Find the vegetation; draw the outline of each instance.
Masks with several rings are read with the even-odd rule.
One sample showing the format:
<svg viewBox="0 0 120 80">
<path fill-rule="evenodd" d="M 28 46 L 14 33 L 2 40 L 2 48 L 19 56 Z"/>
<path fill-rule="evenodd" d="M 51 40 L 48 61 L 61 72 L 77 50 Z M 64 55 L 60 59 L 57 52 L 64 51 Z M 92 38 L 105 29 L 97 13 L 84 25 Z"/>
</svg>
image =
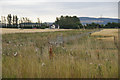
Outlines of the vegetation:
<svg viewBox="0 0 120 80">
<path fill-rule="evenodd" d="M 14 28 L 18 26 L 18 17 L 13 15 L 13 26 L 11 27 L 15 27 Z"/>
<path fill-rule="evenodd" d="M 50 28 L 48 27 L 50 26 L 46 23 L 42 23 L 40 27 L 40 29 Z"/>
<path fill-rule="evenodd" d="M 56 18 L 55 24 L 60 26 L 60 28 L 65 29 L 79 29 L 82 25 L 80 22 L 79 18 L 75 17 L 77 16 L 70 17 L 72 16 L 61 16 L 60 18 Z"/>
<path fill-rule="evenodd" d="M 87 25 L 83 27 L 86 29 L 91 29 L 100 28 L 101 26 L 101 25 L 94 23 L 90 23 L 92 24 L 85 24 Z"/>
<path fill-rule="evenodd" d="M 79 29 L 81 30 L 64 31 L 56 32 L 36 33 L 30 33 L 28 34 L 24 33 L 8 34 L 4 34 L 3 37 L 2 41 L 3 49 L 2 47 L 3 52 L 2 61 L 2 71 L 3 78 L 52 78 L 117 78 L 118 76 L 118 51 L 113 41 L 98 40 L 95 38 L 101 37 L 105 37 L 103 36 L 95 36 L 87 35 L 80 38 L 79 37 L 75 37 L 73 40 L 69 40 L 63 44 L 58 46 L 54 45 L 52 47 L 54 56 L 53 59 L 49 59 L 49 48 L 50 46 L 48 42 L 56 39 L 56 37 L 61 35 L 64 37 L 71 37 L 79 35 L 86 32 L 90 32 L 94 30 L 95 29 L 83 30 Z"/>
<path fill-rule="evenodd" d="M 8 22 L 8 26 L 11 27 L 12 19 L 12 18 L 11 14 L 8 14 L 7 18 Z"/>
<path fill-rule="evenodd" d="M 109 23 L 104 26 L 104 28 L 120 28 L 120 23 L 116 23 L 112 22 L 113 23 Z"/>
<path fill-rule="evenodd" d="M 6 18 L 2 16 L 2 17 L 4 21 L 2 23 L 2 28 L 17 28 L 30 29 L 34 28 L 43 29 L 47 28 L 50 26 L 46 23 L 39 22 L 41 21 L 39 20 L 41 19 L 37 18 L 38 20 L 39 21 L 35 23 L 30 20 L 29 18 L 25 17 L 23 17 L 19 19 L 17 16 L 18 15 L 13 15 L 13 16 L 10 14 L 9 13 L 6 20 Z M 6 23 L 7 21 L 7 25 Z"/>
<path fill-rule="evenodd" d="M 88 24 L 87 24 L 84 26 L 83 27 L 87 29 L 91 29 L 100 28 L 120 28 L 120 23 L 116 23 L 114 22 L 110 23 L 110 22 L 105 25 L 101 24 L 102 25 L 94 23 Z"/>
<path fill-rule="evenodd" d="M 75 17 L 77 16 L 70 17 L 72 16 L 61 16 L 60 18 L 56 18 L 55 24 L 60 26 L 60 28 L 69 29 L 78 29 L 82 28 L 85 29 L 89 29 L 102 28 L 120 28 L 120 23 L 116 23 L 114 22 L 110 23 L 110 22 L 105 25 L 101 24 L 94 23 L 83 25 L 81 24 L 79 18 Z"/>
<path fill-rule="evenodd" d="M 120 28 L 120 23 L 116 23 L 114 22 L 110 23 L 110 22 L 104 25 L 102 24 L 93 23 L 89 24 L 83 25 L 80 23 L 80 19 L 76 16 L 62 16 L 59 18 L 57 17 L 55 22 L 52 24 L 55 24 L 55 26 L 58 26 L 62 29 L 83 29 L 81 28 L 85 29 L 89 29 L 102 28 Z M 5 28 L 18 28 L 29 29 L 34 28 L 43 29 L 48 28 L 52 25 L 46 23 L 42 23 L 39 18 L 37 18 L 38 22 L 34 23 L 28 18 L 27 17 L 23 17 L 19 19 L 18 19 L 17 15 L 13 15 L 13 18 L 11 14 L 8 14 L 7 19 L 6 21 L 5 17 L 2 16 L 3 20 L 4 20 L 2 24 L 2 27 Z M 6 22 L 7 20 L 7 24 L 6 26 Z"/>
</svg>

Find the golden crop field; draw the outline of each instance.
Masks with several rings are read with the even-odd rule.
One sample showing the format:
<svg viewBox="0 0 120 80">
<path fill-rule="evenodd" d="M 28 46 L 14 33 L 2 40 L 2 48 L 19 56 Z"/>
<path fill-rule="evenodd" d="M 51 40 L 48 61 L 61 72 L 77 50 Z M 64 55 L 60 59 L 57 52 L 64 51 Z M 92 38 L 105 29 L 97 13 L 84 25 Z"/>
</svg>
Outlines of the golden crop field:
<svg viewBox="0 0 120 80">
<path fill-rule="evenodd" d="M 93 36 L 102 36 L 95 39 L 104 40 L 110 40 L 114 41 L 114 39 L 117 39 L 118 42 L 118 31 L 120 30 L 116 29 L 105 29 L 99 32 L 97 32 L 90 34 Z"/>
<path fill-rule="evenodd" d="M 102 36 L 117 36 L 118 38 L 118 29 L 106 29 L 102 30 L 103 31 L 93 33 L 92 35 L 96 35 L 99 36 L 97 35 Z"/>
<path fill-rule="evenodd" d="M 64 31 L 69 29 L 16 29 L 4 28 L 0 28 L 1 33 L 3 34 L 7 34 L 10 33 L 8 34 L 13 33 L 29 33 L 42 32 L 46 32 L 59 31 Z M 70 28 L 69 30 L 71 30 Z"/>
</svg>

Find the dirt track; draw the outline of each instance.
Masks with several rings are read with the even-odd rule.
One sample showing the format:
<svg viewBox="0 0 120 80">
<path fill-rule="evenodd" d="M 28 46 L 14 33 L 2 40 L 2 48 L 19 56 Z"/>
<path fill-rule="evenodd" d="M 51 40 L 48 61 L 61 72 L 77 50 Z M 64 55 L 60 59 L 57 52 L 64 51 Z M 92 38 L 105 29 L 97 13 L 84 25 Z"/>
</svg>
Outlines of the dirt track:
<svg viewBox="0 0 120 80">
<path fill-rule="evenodd" d="M 73 30 L 71 29 L 14 29 L 4 28 L 0 28 L 0 34 L 4 34 L 17 33 L 28 33 L 41 32 L 51 32 L 58 31 L 62 31 Z"/>
</svg>

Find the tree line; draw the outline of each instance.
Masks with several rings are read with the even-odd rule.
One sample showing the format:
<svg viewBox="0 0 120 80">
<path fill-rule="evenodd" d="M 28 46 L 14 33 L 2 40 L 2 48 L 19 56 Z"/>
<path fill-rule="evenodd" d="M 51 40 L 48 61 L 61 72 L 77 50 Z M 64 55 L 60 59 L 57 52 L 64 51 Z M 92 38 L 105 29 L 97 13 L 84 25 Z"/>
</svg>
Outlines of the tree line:
<svg viewBox="0 0 120 80">
<path fill-rule="evenodd" d="M 89 29 L 102 28 L 120 28 L 120 23 L 116 23 L 114 22 L 110 23 L 110 22 L 104 25 L 102 24 L 93 23 L 84 25 L 81 24 L 80 19 L 76 16 L 62 16 L 58 18 L 58 16 L 53 24 L 56 26 L 58 26 L 62 29 L 83 29 L 81 28 L 85 29 Z M 38 28 L 42 29 L 49 28 L 50 26 L 50 25 L 46 23 L 42 23 L 39 18 L 37 18 L 38 22 L 34 23 L 29 18 L 25 17 L 23 17 L 19 19 L 17 16 L 18 15 L 14 15 L 12 16 L 11 14 L 7 14 L 9 15 L 5 18 L 4 16 L 1 17 L 2 21 L 2 27 L 5 28 Z"/>
<path fill-rule="evenodd" d="M 72 16 L 61 16 L 59 19 L 57 16 L 55 23 L 55 24 L 60 26 L 60 28 L 67 29 L 78 29 L 82 28 L 87 29 L 102 28 L 120 28 L 120 23 L 116 23 L 114 22 L 110 23 L 110 22 L 104 25 L 102 24 L 93 23 L 89 24 L 83 25 L 80 23 L 80 19 L 76 16 L 70 17 Z"/>
<path fill-rule="evenodd" d="M 40 21 L 40 18 L 37 18 L 38 22 L 34 22 L 36 23 L 32 22 L 33 21 L 28 18 L 29 17 L 24 17 L 18 18 L 17 15 L 13 15 L 13 16 L 10 14 L 9 13 L 7 17 L 3 16 L 1 16 L 2 29 L 3 28 L 41 28 L 42 29 L 50 27 L 46 24 L 48 23 L 42 23 L 42 21 Z"/>
<path fill-rule="evenodd" d="M 104 25 L 102 24 L 93 23 L 84 25 L 83 27 L 86 29 L 90 29 L 101 28 L 120 28 L 120 23 L 111 22 L 113 23 L 108 22 L 108 23 Z"/>
</svg>

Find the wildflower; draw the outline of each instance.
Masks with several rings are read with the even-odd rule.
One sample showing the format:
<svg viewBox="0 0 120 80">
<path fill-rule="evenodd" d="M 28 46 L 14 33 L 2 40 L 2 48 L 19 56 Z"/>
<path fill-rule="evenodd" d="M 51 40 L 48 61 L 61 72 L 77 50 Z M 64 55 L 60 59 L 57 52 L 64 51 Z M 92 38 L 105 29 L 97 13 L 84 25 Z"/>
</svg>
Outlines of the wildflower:
<svg viewBox="0 0 120 80">
<path fill-rule="evenodd" d="M 16 53 L 18 52 L 14 53 L 14 56 L 17 56 L 18 53 Z"/>
<path fill-rule="evenodd" d="M 65 50 L 65 47 L 63 47 L 61 48 Z"/>
<path fill-rule="evenodd" d="M 22 46 L 22 44 L 19 45 Z"/>
<path fill-rule="evenodd" d="M 42 66 L 45 66 L 45 63 L 42 63 Z"/>
<path fill-rule="evenodd" d="M 36 48 L 35 51 L 38 52 L 38 49 L 40 48 Z"/>
<path fill-rule="evenodd" d="M 11 42 L 12 41 L 7 42 L 10 44 Z"/>
<path fill-rule="evenodd" d="M 107 61 L 108 61 L 108 59 L 104 59 Z"/>
<path fill-rule="evenodd" d="M 92 64 L 94 63 L 90 63 L 88 64 Z"/>
<path fill-rule="evenodd" d="M 98 66 L 101 66 L 103 64 L 98 64 Z"/>
</svg>

